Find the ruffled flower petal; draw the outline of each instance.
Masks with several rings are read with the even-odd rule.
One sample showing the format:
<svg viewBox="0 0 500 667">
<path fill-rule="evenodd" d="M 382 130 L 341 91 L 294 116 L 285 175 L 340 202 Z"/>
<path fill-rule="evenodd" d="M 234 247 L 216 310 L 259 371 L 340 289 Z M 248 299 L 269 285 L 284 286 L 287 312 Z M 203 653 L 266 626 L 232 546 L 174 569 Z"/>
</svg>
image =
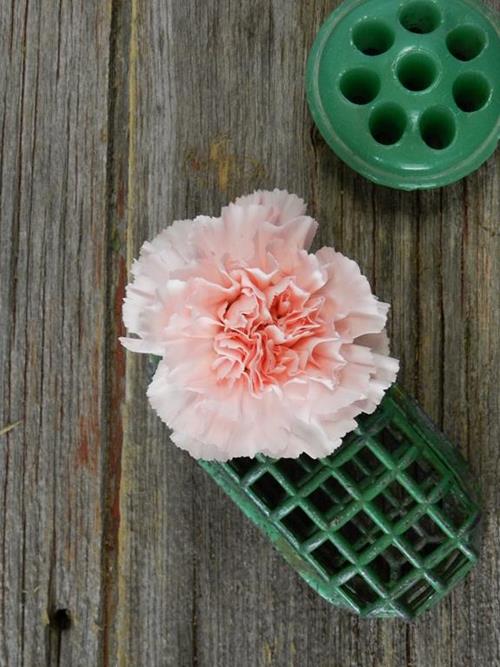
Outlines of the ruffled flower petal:
<svg viewBox="0 0 500 667">
<path fill-rule="evenodd" d="M 355 418 L 362 412 L 373 412 L 396 377 L 399 363 L 390 357 L 385 329 L 388 305 L 378 301 L 356 263 L 329 247 L 312 254 L 308 253 L 318 223 L 305 215 L 304 201 L 284 191 L 258 191 L 224 208 L 217 219 L 200 216 L 192 221 L 179 221 L 145 244 L 132 268 L 133 279 L 127 288 L 122 317 L 130 335 L 120 340 L 131 351 L 156 354 L 162 358 L 147 393 L 152 406 L 172 430 L 172 441 L 198 458 L 221 460 L 263 453 L 272 457 L 296 457 L 305 452 L 313 458 L 324 457 L 340 445 L 343 437 L 356 426 Z"/>
<path fill-rule="evenodd" d="M 236 199 L 235 204 L 245 208 L 252 205 L 259 205 L 273 209 L 275 224 L 282 224 L 295 218 L 303 216 L 306 211 L 306 206 L 303 200 L 294 194 L 290 194 L 285 190 L 274 189 L 273 191 L 265 191 L 259 190 L 249 195 L 243 196 Z"/>
</svg>

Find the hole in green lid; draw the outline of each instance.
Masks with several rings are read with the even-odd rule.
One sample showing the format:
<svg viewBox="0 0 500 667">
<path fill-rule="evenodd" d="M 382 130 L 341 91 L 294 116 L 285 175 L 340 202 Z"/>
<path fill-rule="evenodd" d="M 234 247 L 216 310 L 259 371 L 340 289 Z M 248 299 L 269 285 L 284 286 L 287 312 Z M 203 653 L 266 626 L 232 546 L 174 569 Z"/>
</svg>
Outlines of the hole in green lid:
<svg viewBox="0 0 500 667">
<path fill-rule="evenodd" d="M 394 103 L 386 103 L 380 105 L 372 112 L 369 123 L 370 132 L 373 138 L 379 143 L 385 145 L 391 145 L 397 143 L 401 138 L 405 130 L 407 123 L 407 117 L 403 108 Z"/>
<path fill-rule="evenodd" d="M 463 61 L 469 61 L 477 57 L 483 51 L 486 41 L 485 33 L 480 29 L 474 26 L 468 25 L 464 25 L 456 28 L 449 33 L 446 40 L 447 47 L 450 53 L 457 59 Z"/>
<path fill-rule="evenodd" d="M 376 73 L 366 68 L 358 68 L 347 71 L 343 74 L 339 82 L 340 89 L 345 98 L 351 102 L 358 105 L 363 105 L 372 101 L 377 95 L 380 89 L 380 79 Z"/>
<path fill-rule="evenodd" d="M 488 100 L 491 92 L 491 88 L 486 78 L 481 74 L 477 72 L 467 72 L 458 76 L 453 85 L 453 97 L 458 107 L 465 112 L 472 112 L 477 111 L 484 107 Z"/>
<path fill-rule="evenodd" d="M 414 2 L 410 2 L 403 6 L 400 16 L 400 23 L 408 31 L 419 34 L 426 34 L 434 31 L 439 25 L 441 21 L 441 15 L 436 5 L 432 2 L 421 0 L 415 0 Z"/>
<path fill-rule="evenodd" d="M 414 52 L 403 56 L 400 60 L 397 67 L 397 75 L 400 82 L 406 89 L 415 92 L 422 91 L 430 87 L 437 77 L 437 68 L 432 58 L 424 53 Z"/>
<path fill-rule="evenodd" d="M 419 125 L 422 139 L 429 147 L 438 150 L 446 149 L 454 140 L 456 133 L 456 128 L 454 116 L 446 107 L 430 107 L 422 114 Z"/>
<path fill-rule="evenodd" d="M 389 50 L 394 42 L 394 33 L 390 27 L 380 20 L 372 19 L 368 19 L 362 21 L 355 26 L 353 30 L 352 37 L 353 42 L 357 49 L 366 55 L 371 56 L 379 55 Z"/>
</svg>

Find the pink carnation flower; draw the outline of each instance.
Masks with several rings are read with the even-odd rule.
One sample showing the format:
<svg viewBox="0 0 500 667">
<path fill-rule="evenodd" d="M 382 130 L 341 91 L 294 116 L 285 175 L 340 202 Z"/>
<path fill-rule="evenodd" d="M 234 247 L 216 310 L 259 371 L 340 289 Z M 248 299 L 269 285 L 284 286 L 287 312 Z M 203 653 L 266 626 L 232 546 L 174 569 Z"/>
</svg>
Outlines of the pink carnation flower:
<svg viewBox="0 0 500 667">
<path fill-rule="evenodd" d="M 373 411 L 396 376 L 399 362 L 389 357 L 385 329 L 388 305 L 378 301 L 356 263 L 327 246 L 312 255 L 308 252 L 318 224 L 305 214 L 304 201 L 281 190 L 244 196 L 222 210 L 220 217 L 178 221 L 142 247 L 140 257 L 132 267 L 133 281 L 128 287 L 122 315 L 128 331 L 138 336 L 120 339 L 127 349 L 162 357 L 147 393 L 152 406 L 171 429 L 173 442 L 197 458 L 221 460 L 263 453 L 272 457 L 296 457 L 305 452 L 313 459 L 326 456 L 339 446 L 344 435 L 356 427 L 355 416 Z"/>
</svg>

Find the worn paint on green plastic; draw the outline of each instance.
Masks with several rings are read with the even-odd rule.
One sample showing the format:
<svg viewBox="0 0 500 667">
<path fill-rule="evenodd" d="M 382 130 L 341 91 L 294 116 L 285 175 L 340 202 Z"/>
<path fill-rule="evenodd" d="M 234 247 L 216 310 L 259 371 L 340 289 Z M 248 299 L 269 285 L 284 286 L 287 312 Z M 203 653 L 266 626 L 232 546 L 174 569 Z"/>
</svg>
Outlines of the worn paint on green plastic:
<svg viewBox="0 0 500 667">
<path fill-rule="evenodd" d="M 331 603 L 345 607 L 363 616 L 392 616 L 411 619 L 438 603 L 470 570 L 478 558 L 478 528 L 480 513 L 475 486 L 460 455 L 411 399 L 399 387 L 393 386 L 374 414 L 360 419 L 356 430 L 346 438 L 341 448 L 329 457 L 318 461 L 304 455 L 296 459 L 275 460 L 262 456 L 234 459 L 226 463 L 200 461 L 201 465 L 247 515 L 269 538 L 286 559 L 315 590 Z"/>
<path fill-rule="evenodd" d="M 383 0 L 347 0 L 328 17 L 318 34 L 308 60 L 306 82 L 308 103 L 317 126 L 330 147 L 351 167 L 374 182 L 400 189 L 430 188 L 449 184 L 474 171 L 494 152 L 500 133 L 500 45 L 498 17 L 474 0 L 405 0 L 398 2 Z"/>
</svg>

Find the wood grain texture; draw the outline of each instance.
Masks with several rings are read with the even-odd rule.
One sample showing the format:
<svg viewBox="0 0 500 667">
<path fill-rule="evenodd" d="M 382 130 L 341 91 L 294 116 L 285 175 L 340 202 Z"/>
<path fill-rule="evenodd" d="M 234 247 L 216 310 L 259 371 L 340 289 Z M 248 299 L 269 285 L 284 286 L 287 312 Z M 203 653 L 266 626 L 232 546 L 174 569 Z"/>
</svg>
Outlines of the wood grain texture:
<svg viewBox="0 0 500 667">
<path fill-rule="evenodd" d="M 87 0 L 81 2 L 18 0 L 0 4 L 0 215 L 0 493 L 0 667 L 110 665 L 196 667 L 480 667 L 500 664 L 500 455 L 500 280 L 499 163 L 496 157 L 465 180 L 441 190 L 408 194 L 374 186 L 341 164 L 313 128 L 304 98 L 303 74 L 306 56 L 319 27 L 337 0 Z M 401 382 L 466 455 L 482 490 L 485 513 L 482 560 L 469 579 L 442 604 L 412 625 L 386 620 L 362 621 L 323 602 L 291 569 L 195 463 L 169 443 L 167 431 L 148 407 L 144 393 L 152 371 L 146 359 L 124 353 L 118 344 L 121 304 L 129 266 L 143 242 L 175 219 L 215 213 L 231 198 L 259 187 L 279 186 L 302 194 L 321 223 L 318 245 L 331 244 L 358 261 L 380 297 L 392 303 L 390 330 L 394 353 L 402 359 Z M 63 631 L 57 610 L 69 610 L 72 625 Z M 22 422 L 6 433 L 2 427 Z M 499 0 L 487 2 L 500 10 Z"/>
</svg>

